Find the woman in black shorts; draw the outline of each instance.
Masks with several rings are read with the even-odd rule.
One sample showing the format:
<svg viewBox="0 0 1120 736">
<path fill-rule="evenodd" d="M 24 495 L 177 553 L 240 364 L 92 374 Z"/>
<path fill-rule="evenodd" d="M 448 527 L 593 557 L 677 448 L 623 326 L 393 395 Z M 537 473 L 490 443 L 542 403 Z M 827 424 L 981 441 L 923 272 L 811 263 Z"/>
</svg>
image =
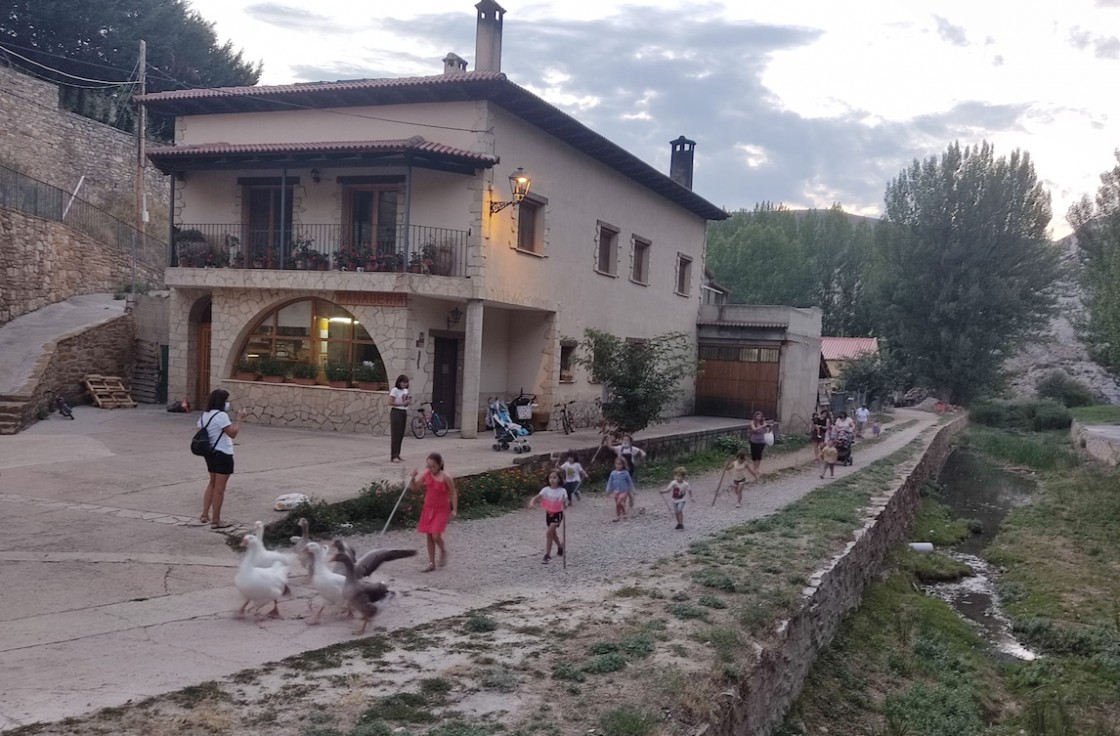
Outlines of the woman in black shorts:
<svg viewBox="0 0 1120 736">
<path fill-rule="evenodd" d="M 748 438 L 751 456 L 751 464 L 748 468 L 757 481 L 761 476 L 760 465 L 765 447 L 765 435 L 770 429 L 770 425 L 765 420 L 762 411 L 755 411 L 748 432 Z"/>
<path fill-rule="evenodd" d="M 238 435 L 245 412 L 244 408 L 238 411 L 236 421 L 231 421 L 228 414 L 230 407 L 228 401 L 229 393 L 222 388 L 212 391 L 208 399 L 207 407 L 198 421 L 197 426 L 207 430 L 212 451 L 205 456 L 209 479 L 204 493 L 202 513 L 198 519 L 201 524 L 210 523 L 213 529 L 228 529 L 232 524 L 221 519 L 221 512 L 229 476 L 233 474 L 234 467 L 232 439 Z"/>
</svg>

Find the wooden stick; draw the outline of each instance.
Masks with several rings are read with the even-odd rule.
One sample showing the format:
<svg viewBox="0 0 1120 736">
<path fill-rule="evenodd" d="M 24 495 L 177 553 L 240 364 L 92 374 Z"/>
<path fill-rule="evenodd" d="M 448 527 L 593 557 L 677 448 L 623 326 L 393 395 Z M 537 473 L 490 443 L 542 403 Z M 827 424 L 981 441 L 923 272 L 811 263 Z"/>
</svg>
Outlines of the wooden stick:
<svg viewBox="0 0 1120 736">
<path fill-rule="evenodd" d="M 717 500 L 725 478 L 727 471 L 727 463 L 725 463 L 723 471 L 715 492 L 711 506 L 714 507 Z M 733 454 L 732 459 L 736 456 Z"/>
<path fill-rule="evenodd" d="M 562 561 L 562 569 L 566 570 L 566 564 L 569 552 L 566 534 L 566 530 L 567 508 L 562 518 L 562 532 L 564 553 L 561 557 Z"/>
</svg>

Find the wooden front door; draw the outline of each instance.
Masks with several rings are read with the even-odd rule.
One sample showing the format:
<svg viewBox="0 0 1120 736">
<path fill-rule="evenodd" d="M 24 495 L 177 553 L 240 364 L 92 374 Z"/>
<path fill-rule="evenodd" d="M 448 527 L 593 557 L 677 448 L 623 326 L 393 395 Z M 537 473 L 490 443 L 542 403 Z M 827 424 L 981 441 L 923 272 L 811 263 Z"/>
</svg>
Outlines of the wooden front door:
<svg viewBox="0 0 1120 736">
<path fill-rule="evenodd" d="M 194 408 L 204 410 L 210 393 L 210 363 L 211 323 L 200 323 L 198 327 L 198 337 L 196 357 L 196 391 L 194 401 Z"/>
<path fill-rule="evenodd" d="M 434 346 L 432 403 L 446 420 L 450 427 L 457 426 L 456 419 L 458 349 L 460 343 L 457 339 L 436 337 Z"/>
</svg>

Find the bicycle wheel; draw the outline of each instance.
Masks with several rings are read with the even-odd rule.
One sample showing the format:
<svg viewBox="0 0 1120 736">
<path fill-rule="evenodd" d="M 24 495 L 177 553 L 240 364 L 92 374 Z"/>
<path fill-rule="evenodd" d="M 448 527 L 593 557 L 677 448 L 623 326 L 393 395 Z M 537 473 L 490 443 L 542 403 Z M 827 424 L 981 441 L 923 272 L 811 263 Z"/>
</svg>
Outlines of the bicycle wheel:
<svg viewBox="0 0 1120 736">
<path fill-rule="evenodd" d="M 449 427 L 445 419 L 439 413 L 433 413 L 431 420 L 431 426 L 434 436 L 441 437 L 447 434 Z"/>
<path fill-rule="evenodd" d="M 424 437 L 426 430 L 426 424 L 424 418 L 421 416 L 415 416 L 412 422 L 412 432 L 417 439 L 421 439 Z"/>
<path fill-rule="evenodd" d="M 572 419 L 569 413 L 563 411 L 562 418 L 562 427 L 565 435 L 571 434 L 574 430 L 573 423 Z"/>
</svg>

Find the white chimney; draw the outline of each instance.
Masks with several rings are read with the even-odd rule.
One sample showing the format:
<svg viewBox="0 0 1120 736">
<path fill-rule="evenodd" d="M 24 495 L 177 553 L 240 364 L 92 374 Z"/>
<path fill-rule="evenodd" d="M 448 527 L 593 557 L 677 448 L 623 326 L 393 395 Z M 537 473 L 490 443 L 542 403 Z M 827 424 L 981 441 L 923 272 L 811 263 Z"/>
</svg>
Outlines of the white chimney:
<svg viewBox="0 0 1120 736">
<path fill-rule="evenodd" d="M 443 60 L 444 65 L 443 70 L 444 75 L 456 74 L 466 72 L 467 68 L 467 62 L 456 54 L 449 52 Z"/>
<path fill-rule="evenodd" d="M 481 0 L 475 6 L 478 11 L 476 37 L 475 70 L 483 72 L 501 72 L 501 55 L 503 16 L 506 11 L 494 0 Z"/>
</svg>

